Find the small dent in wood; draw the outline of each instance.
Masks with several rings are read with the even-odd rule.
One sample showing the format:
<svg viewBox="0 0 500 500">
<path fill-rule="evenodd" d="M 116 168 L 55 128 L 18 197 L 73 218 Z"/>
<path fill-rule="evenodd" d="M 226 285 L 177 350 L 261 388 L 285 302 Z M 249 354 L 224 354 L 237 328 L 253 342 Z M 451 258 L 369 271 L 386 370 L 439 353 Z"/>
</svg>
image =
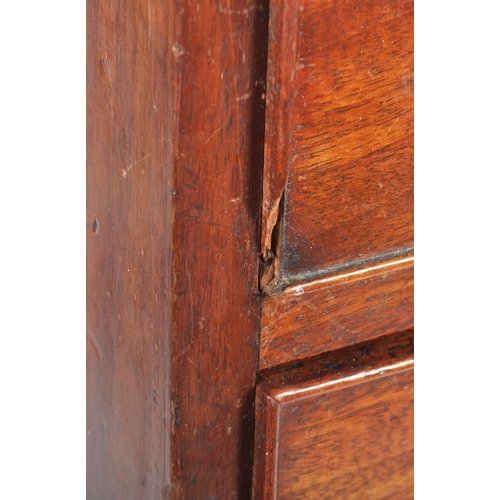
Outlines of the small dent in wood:
<svg viewBox="0 0 500 500">
<path fill-rule="evenodd" d="M 177 59 L 185 53 L 185 49 L 178 43 L 175 43 L 172 48 L 172 52 L 175 58 Z"/>
</svg>

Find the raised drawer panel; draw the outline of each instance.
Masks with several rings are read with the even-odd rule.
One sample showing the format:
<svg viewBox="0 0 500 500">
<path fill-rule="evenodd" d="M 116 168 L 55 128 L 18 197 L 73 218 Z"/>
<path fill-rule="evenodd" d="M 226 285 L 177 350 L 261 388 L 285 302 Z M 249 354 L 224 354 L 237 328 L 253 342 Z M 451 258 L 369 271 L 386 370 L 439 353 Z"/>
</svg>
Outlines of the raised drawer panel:
<svg viewBox="0 0 500 500">
<path fill-rule="evenodd" d="M 257 389 L 253 498 L 261 500 L 276 499 L 384 499 L 395 498 L 403 500 L 413 498 L 413 333 L 408 331 L 336 352 L 327 356 L 323 355 L 303 363 L 290 364 L 272 372 L 264 373 Z"/>
<path fill-rule="evenodd" d="M 413 240 L 413 0 L 271 0 L 267 93 L 266 132 L 262 241 L 262 251 L 272 247 L 277 256 L 275 274 L 279 279 L 291 281 L 359 263 L 394 257 L 412 250 Z"/>
<path fill-rule="evenodd" d="M 314 281 L 298 282 L 278 293 L 263 296 L 262 302 L 260 351 L 259 364 L 261 370 L 297 359 L 305 358 L 351 345 L 381 336 L 413 328 L 414 304 L 414 280 L 413 257 L 408 257 L 327 276 Z"/>
</svg>

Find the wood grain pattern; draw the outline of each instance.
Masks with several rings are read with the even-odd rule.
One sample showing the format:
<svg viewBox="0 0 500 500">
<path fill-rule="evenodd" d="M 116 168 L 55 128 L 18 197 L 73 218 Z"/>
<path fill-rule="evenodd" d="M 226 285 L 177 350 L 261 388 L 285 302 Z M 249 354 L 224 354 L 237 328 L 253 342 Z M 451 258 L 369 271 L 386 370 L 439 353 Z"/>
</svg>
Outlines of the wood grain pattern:
<svg viewBox="0 0 500 500">
<path fill-rule="evenodd" d="M 351 259 L 380 258 L 381 252 L 400 251 L 411 226 L 408 218 L 407 115 L 410 77 L 402 94 L 394 82 L 401 76 L 389 68 L 360 82 L 354 93 L 360 97 L 371 82 L 388 109 L 386 136 L 394 140 L 386 152 L 378 137 L 384 125 L 375 120 L 359 130 L 354 125 L 355 108 L 348 91 L 334 95 L 344 100 L 331 112 L 340 116 L 330 130 L 318 110 L 323 104 L 320 94 L 309 95 L 310 108 L 293 115 L 301 94 L 329 87 L 315 84 L 310 64 L 322 57 L 310 43 L 348 63 L 359 40 L 373 49 L 382 30 L 402 30 L 401 36 L 408 40 L 408 1 L 387 0 L 375 26 L 370 2 L 364 3 L 371 20 L 357 36 L 349 19 L 360 20 L 357 4 L 344 0 L 334 5 L 322 0 L 273 1 L 271 8 L 269 72 L 266 85 L 268 8 L 265 0 L 233 0 L 226 2 L 175 0 L 88 0 L 88 61 L 87 344 L 87 497 L 92 500 L 183 499 L 217 500 L 250 498 L 254 423 L 254 392 L 258 353 L 261 296 L 258 289 L 258 253 L 268 247 L 290 249 L 293 254 L 279 254 L 287 278 L 294 279 L 302 273 L 325 272 L 331 264 L 352 265 Z M 347 310 L 324 314 L 321 335 L 328 330 L 328 318 L 339 317 L 345 330 L 354 326 L 346 312 L 374 325 L 377 336 L 386 326 L 384 315 L 399 300 L 407 312 L 407 288 L 402 287 L 405 270 L 382 291 L 375 284 L 382 276 L 369 275 L 337 291 Z M 341 178 L 320 177 L 341 193 L 354 195 L 353 216 L 342 219 L 352 230 L 348 238 L 334 226 L 340 240 L 331 240 L 308 220 L 330 205 L 329 192 L 314 176 L 324 171 L 314 155 L 329 161 Z M 311 143 L 311 174 L 308 153 L 299 145 L 301 122 L 342 138 L 339 127 L 343 124 L 357 137 L 370 137 L 354 159 L 360 166 L 352 181 L 344 155 L 355 150 L 349 141 L 324 151 L 321 137 Z M 278 438 L 274 415 L 287 402 L 279 403 L 258 426 L 267 438 L 257 437 L 256 450 L 272 446 L 271 434 Z M 371 205 L 369 183 L 383 171 L 388 193 L 378 205 Z M 360 70 L 342 69 L 339 91 L 363 73 L 371 55 L 361 57 Z M 255 481 L 266 489 L 275 463 L 262 457 L 255 463 L 266 463 L 264 473 L 257 472 Z M 289 301 L 291 309 L 283 302 L 283 315 L 300 320 L 305 301 Z M 262 178 L 262 153 L 264 149 L 264 102 L 267 110 L 266 177 Z M 330 248 L 331 262 L 319 251 L 306 252 L 300 245 L 319 244 Z M 332 349 L 311 339 L 306 355 Z M 384 304 L 369 316 L 373 289 Z M 392 222 L 387 227 L 371 212 L 384 209 Z M 327 305 L 329 292 L 311 285 L 314 294 Z M 403 40 L 395 49 L 406 62 L 408 43 Z M 366 112 L 380 111 L 377 102 L 362 102 Z M 257 401 L 268 401 L 263 384 L 257 393 Z M 333 29 L 315 27 L 318 21 L 334 22 Z M 334 78 L 325 66 L 323 80 Z M 316 199 L 308 213 L 307 196 Z M 339 32 L 350 42 L 344 50 Z M 329 68 L 343 67 L 328 58 Z M 359 245 L 370 250 L 358 256 Z M 398 327 L 407 324 L 404 311 Z M 265 226 L 260 232 L 261 207 Z M 395 20 L 400 5 L 401 25 Z M 269 364 L 288 360 L 279 356 Z M 307 190 L 295 189 L 301 181 Z M 262 259 L 274 260 L 265 251 Z"/>
<path fill-rule="evenodd" d="M 328 276 L 320 280 L 296 283 L 285 290 L 263 296 L 259 369 L 263 369 L 293 360 L 304 358 L 337 349 L 373 338 L 413 327 L 413 283 L 413 256 L 375 265 L 355 268 L 343 273 Z"/>
<path fill-rule="evenodd" d="M 304 499 L 413 498 L 413 332 L 408 331 L 312 358 L 301 363 L 290 363 L 277 369 L 264 372 L 258 387 L 256 433 L 265 432 L 265 436 L 256 435 L 254 486 L 253 494 L 255 499 Z"/>
<path fill-rule="evenodd" d="M 254 448 L 254 458 L 252 484 L 253 499 L 276 498 L 276 484 L 275 479 L 277 462 L 278 426 L 280 406 L 277 401 L 271 397 L 257 384 L 255 402 L 256 414 Z"/>
<path fill-rule="evenodd" d="M 259 226 L 261 194 L 267 23 L 267 6 L 260 1 L 240 0 L 225 2 L 174 0 L 165 3 L 158 0 L 88 0 L 88 311 L 88 499 L 209 499 L 250 498 L 251 480 L 255 374 L 257 365 L 260 300 L 258 285 Z"/>
<path fill-rule="evenodd" d="M 262 182 L 263 114 L 267 32 L 267 10 L 261 1 L 237 0 L 229 2 L 198 1 L 192 2 L 178 0 L 172 27 L 171 49 L 174 101 L 174 133 L 172 139 L 174 172 L 173 183 L 173 264 L 174 268 L 172 334 L 172 478 L 174 499 L 246 499 L 251 495 L 251 480 L 255 374 L 257 365 L 260 300 L 258 287 L 259 221 Z"/>
<path fill-rule="evenodd" d="M 289 172 L 289 155 L 291 134 L 290 107 L 293 99 L 292 86 L 295 74 L 295 60 L 293 56 L 297 49 L 297 37 L 298 33 L 297 18 L 298 0 L 275 0 L 270 3 L 269 23 L 270 41 L 268 51 L 266 98 L 268 104 L 266 112 L 264 166 L 262 211 L 261 254 L 265 261 L 269 260 L 268 253 L 273 246 L 272 235 L 277 222 L 281 199 L 286 185 Z"/>
<path fill-rule="evenodd" d="M 170 304 L 171 192 L 169 188 L 168 141 L 171 125 L 168 118 L 169 95 L 165 79 L 168 22 L 165 10 L 159 2 L 143 0 L 104 1 L 88 0 L 87 9 L 87 311 L 87 498 L 92 500 L 161 499 L 169 480 L 169 426 L 166 418 L 170 413 L 167 379 L 168 373 Z"/>
<path fill-rule="evenodd" d="M 278 166 L 266 156 L 264 186 L 275 181 L 269 180 L 276 172 L 287 170 L 287 181 L 281 185 L 284 195 L 279 243 L 276 248 L 278 278 L 297 280 L 313 273 L 330 272 L 342 265 L 406 252 L 413 247 L 413 0 L 357 1 L 303 0 L 298 3 L 295 23 L 289 22 L 290 12 L 277 1 L 271 1 L 271 9 L 282 10 L 271 18 L 271 30 L 278 32 L 286 26 L 297 28 L 296 52 L 290 43 L 286 49 L 295 65 L 289 79 L 282 78 L 280 91 L 268 92 L 267 108 L 287 116 L 291 130 L 286 150 L 281 153 Z M 275 39 L 270 38 L 269 53 L 280 53 L 282 40 L 293 39 L 292 34 Z M 266 151 L 275 148 L 276 137 L 266 133 Z M 269 75 L 273 71 L 270 59 Z M 286 101 L 282 95 L 292 96 Z"/>
</svg>

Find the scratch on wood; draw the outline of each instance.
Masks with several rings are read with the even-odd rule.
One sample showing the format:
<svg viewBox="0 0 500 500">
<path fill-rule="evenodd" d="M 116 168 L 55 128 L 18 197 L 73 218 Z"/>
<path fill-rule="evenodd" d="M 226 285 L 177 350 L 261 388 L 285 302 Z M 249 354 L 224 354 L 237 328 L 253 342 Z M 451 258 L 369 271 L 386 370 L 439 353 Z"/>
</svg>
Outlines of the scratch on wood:
<svg viewBox="0 0 500 500">
<path fill-rule="evenodd" d="M 188 281 L 188 287 L 190 310 L 190 318 L 191 334 L 190 339 L 188 345 L 181 350 L 178 355 L 174 357 L 174 362 L 186 354 L 193 345 L 199 332 L 195 336 L 194 327 L 194 313 L 193 302 L 192 283 L 192 279 L 191 274 L 189 270 L 188 260 L 186 258 L 186 274 Z M 186 355 L 186 359 L 192 364 L 195 363 Z"/>
<path fill-rule="evenodd" d="M 103 68 L 104 73 L 106 76 L 108 80 L 108 82 L 111 82 L 111 65 L 110 61 L 106 58 L 100 60 Z"/>
<path fill-rule="evenodd" d="M 342 332 L 342 333 L 346 331 L 348 327 L 345 325 L 343 325 L 337 321 L 345 307 L 352 301 L 352 299 L 348 299 L 342 307 L 336 314 L 335 316 L 331 316 L 330 319 L 331 323 L 332 323 L 337 326 L 339 330 L 336 333 L 338 334 Z"/>
<path fill-rule="evenodd" d="M 257 7 L 254 5 L 250 7 L 239 10 L 226 9 L 221 6 L 223 5 L 219 5 L 219 12 L 222 14 L 237 15 L 241 15 L 248 16 L 249 13 Z"/>
<path fill-rule="evenodd" d="M 219 128 L 213 132 L 212 133 L 208 139 L 206 140 L 204 144 L 206 144 L 212 140 L 214 135 L 221 130 L 222 130 L 222 127 Z"/>
<path fill-rule="evenodd" d="M 103 356 L 102 350 L 97 340 L 93 334 L 89 331 L 87 331 L 87 335 L 92 345 L 95 349 L 96 350 L 100 360 Z"/>
<path fill-rule="evenodd" d="M 246 100 L 250 98 L 251 94 L 251 92 L 249 92 L 237 98 L 237 101 Z"/>
<path fill-rule="evenodd" d="M 395 124 L 399 121 L 400 117 L 399 115 L 396 119 L 391 125 L 388 130 L 388 132 L 390 131 Z"/>
<path fill-rule="evenodd" d="M 153 152 L 160 141 L 160 139 L 159 138 L 157 142 L 155 145 L 147 155 L 139 160 L 136 161 L 127 166 L 125 169 L 122 169 L 122 175 L 125 179 L 127 176 L 127 174 L 131 168 L 132 168 L 136 165 L 146 160 Z"/>
<path fill-rule="evenodd" d="M 305 299 L 303 302 L 310 310 L 314 310 L 315 312 L 314 317 L 319 309 L 309 300 Z"/>
<path fill-rule="evenodd" d="M 180 357 L 184 356 L 193 344 L 194 343 L 194 339 L 191 339 L 188 345 L 183 349 L 181 351 L 174 359 L 174 361 L 177 361 Z M 186 356 L 186 358 L 192 363 L 190 364 L 194 364 L 190 358 Z"/>
</svg>

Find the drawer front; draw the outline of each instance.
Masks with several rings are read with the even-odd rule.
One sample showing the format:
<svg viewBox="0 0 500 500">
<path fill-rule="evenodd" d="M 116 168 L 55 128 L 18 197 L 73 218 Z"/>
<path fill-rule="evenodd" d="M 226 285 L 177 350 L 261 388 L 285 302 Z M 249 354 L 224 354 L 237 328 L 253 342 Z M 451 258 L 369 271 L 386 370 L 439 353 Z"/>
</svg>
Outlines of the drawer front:
<svg viewBox="0 0 500 500">
<path fill-rule="evenodd" d="M 259 366 L 261 370 L 299 359 L 310 357 L 389 334 L 413 328 L 414 298 L 413 258 L 406 258 L 330 276 L 311 282 L 297 283 L 274 295 L 265 295 L 262 300 Z"/>
<path fill-rule="evenodd" d="M 272 247 L 277 255 L 275 275 L 284 280 L 292 281 L 313 274 L 361 263 L 410 253 L 413 246 L 413 0 L 271 0 L 268 65 L 262 251 Z"/>
<path fill-rule="evenodd" d="M 305 362 L 299 367 L 290 366 L 265 375 L 257 389 L 254 476 L 254 498 L 259 500 L 276 499 L 385 499 L 389 498 L 408 499 L 413 498 L 413 379 L 412 332 L 406 332 L 369 343 Z"/>
</svg>

